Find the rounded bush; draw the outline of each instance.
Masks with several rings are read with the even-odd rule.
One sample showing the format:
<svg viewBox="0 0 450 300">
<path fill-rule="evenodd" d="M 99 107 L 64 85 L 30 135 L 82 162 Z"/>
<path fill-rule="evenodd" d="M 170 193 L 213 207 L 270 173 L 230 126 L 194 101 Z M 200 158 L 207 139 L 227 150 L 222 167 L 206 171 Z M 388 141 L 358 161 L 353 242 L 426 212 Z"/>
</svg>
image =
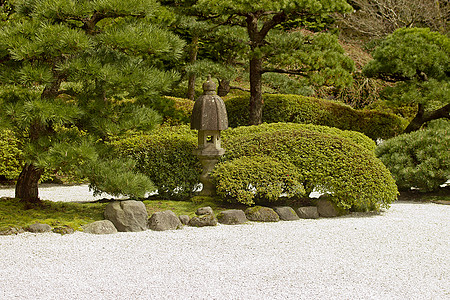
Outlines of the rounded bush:
<svg viewBox="0 0 450 300">
<path fill-rule="evenodd" d="M 333 200 L 339 207 L 360 210 L 370 210 L 388 206 L 397 197 L 397 188 L 393 179 L 389 172 L 380 160 L 376 158 L 373 152 L 344 138 L 305 129 L 301 130 L 281 126 L 275 130 L 271 125 L 262 125 L 233 129 L 228 132 L 224 144 L 227 150 L 223 160 L 229 168 L 233 160 L 244 157 L 255 157 L 266 156 L 278 161 L 295 165 L 297 177 L 308 194 L 313 190 L 331 194 Z M 225 172 L 225 169 L 218 166 L 213 175 L 218 186 L 222 184 L 225 178 L 221 172 Z M 255 165 L 253 172 L 260 172 L 253 177 L 263 179 L 267 168 Z M 248 183 L 247 176 L 243 176 L 242 180 L 238 178 L 226 179 L 234 182 L 241 180 L 243 186 Z M 260 184 L 255 182 L 248 185 L 248 190 Z M 248 165 L 252 163 L 248 161 L 244 162 Z M 233 133 L 236 129 L 239 133 Z M 259 164 L 258 160 L 253 163 Z"/>
<path fill-rule="evenodd" d="M 23 165 L 22 156 L 22 152 L 19 141 L 10 130 L 4 130 L 0 132 L 0 175 L 4 177 L 9 180 L 12 179 L 16 179 L 19 175 L 21 171 Z"/>
<path fill-rule="evenodd" d="M 406 126 L 405 120 L 393 114 L 372 110 L 356 110 L 347 105 L 332 101 L 310 97 L 295 95 L 264 95 L 263 122 L 269 123 L 282 122 L 305 123 L 335 127 L 344 130 L 351 130 L 361 132 L 375 140 L 379 138 L 388 138 L 400 134 Z M 248 124 L 248 114 L 249 98 L 242 96 L 231 98 L 225 101 L 229 119 L 229 123 L 231 127 L 244 126 Z"/>
<path fill-rule="evenodd" d="M 281 194 L 285 194 L 289 197 L 300 196 L 304 196 L 305 192 L 301 183 L 299 175 L 296 168 L 288 162 L 284 162 L 265 156 L 245 157 L 247 156 L 227 161 L 219 165 L 214 169 L 213 178 L 215 179 L 217 192 L 218 196 L 233 202 L 237 202 L 248 205 L 269 201 L 274 202 L 278 200 Z"/>
<path fill-rule="evenodd" d="M 441 121 L 440 125 L 401 135 L 385 141 L 377 147 L 376 154 L 388 168 L 392 174 L 397 184 L 400 189 L 409 189 L 412 187 L 418 188 L 422 191 L 426 192 L 438 190 L 440 186 L 450 179 L 450 130 L 449 122 Z"/>
<path fill-rule="evenodd" d="M 137 171 L 148 176 L 155 185 L 161 198 L 166 199 L 185 199 L 191 197 L 199 182 L 199 176 L 201 172 L 201 165 L 197 158 L 192 152 L 197 146 L 197 133 L 190 130 L 188 126 L 185 125 L 176 127 L 162 127 L 149 134 L 135 136 L 113 142 L 112 144 L 115 148 L 119 156 L 125 157 L 129 157 L 137 161 Z"/>
</svg>

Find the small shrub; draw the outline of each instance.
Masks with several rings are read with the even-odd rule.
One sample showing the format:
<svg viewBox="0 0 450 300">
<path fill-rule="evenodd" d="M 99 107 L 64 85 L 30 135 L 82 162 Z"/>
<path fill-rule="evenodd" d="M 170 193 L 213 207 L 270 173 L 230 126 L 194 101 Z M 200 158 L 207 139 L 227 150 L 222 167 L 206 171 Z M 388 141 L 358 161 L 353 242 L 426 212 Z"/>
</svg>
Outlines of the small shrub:
<svg viewBox="0 0 450 300">
<path fill-rule="evenodd" d="M 305 123 L 335 127 L 344 130 L 351 130 L 361 132 L 375 140 L 379 138 L 388 138 L 401 133 L 406 125 L 404 120 L 397 116 L 392 114 L 373 110 L 356 110 L 347 105 L 332 101 L 297 95 L 264 95 L 263 122 L 270 123 L 282 122 Z M 231 127 L 244 126 L 248 124 L 248 115 L 249 97 L 236 97 L 228 99 L 225 103 L 227 108 L 229 122 Z"/>
<path fill-rule="evenodd" d="M 424 129 L 407 134 L 403 134 L 394 138 L 385 141 L 377 147 L 376 154 L 390 170 L 397 184 L 400 189 L 409 189 L 413 186 L 425 192 L 434 191 L 438 190 L 440 186 L 450 179 L 450 130 L 449 122 L 443 120 L 428 128 Z"/>
<path fill-rule="evenodd" d="M 295 166 L 287 162 L 278 161 L 269 157 L 261 156 L 243 157 L 222 163 L 216 166 L 212 175 L 216 182 L 217 194 L 221 197 L 230 201 L 250 205 L 268 201 L 275 202 L 280 199 L 280 195 L 284 193 L 287 197 L 300 196 L 304 196 L 305 192 Z"/>
<path fill-rule="evenodd" d="M 351 208 L 355 210 L 371 210 L 381 206 L 386 207 L 397 198 L 397 189 L 395 183 L 386 167 L 375 156 L 373 152 L 346 139 L 336 136 L 305 129 L 301 130 L 286 126 L 285 128 L 281 126 L 275 130 L 269 125 L 262 125 L 233 129 L 228 132 L 224 144 L 227 151 L 222 161 L 229 162 L 242 157 L 252 157 L 267 156 L 275 160 L 295 166 L 299 179 L 308 194 L 314 189 L 332 194 L 332 198 L 341 208 Z M 218 171 L 223 169 L 214 170 L 214 177 L 223 181 L 224 177 Z M 245 184 L 248 176 L 246 175 L 241 181 Z M 221 190 L 231 190 L 231 188 L 221 187 Z M 261 184 L 254 182 L 251 186 L 258 186 Z M 236 129 L 240 133 L 233 133 Z M 254 127 L 258 127 L 253 132 Z M 264 131 L 264 127 L 269 129 Z M 243 161 L 248 165 L 248 161 Z M 262 167 L 260 171 L 266 169 Z"/>
<path fill-rule="evenodd" d="M 5 131 L 0 131 L 0 175 L 5 177 L 7 180 L 16 179 L 19 175 L 23 166 L 22 161 L 22 153 L 19 140 L 16 138 L 12 132 L 8 130 L 3 130 Z"/>
<path fill-rule="evenodd" d="M 185 199 L 191 197 L 199 182 L 199 176 L 201 172 L 201 166 L 197 158 L 192 152 L 197 146 L 197 133 L 190 130 L 188 126 L 184 125 L 176 127 L 162 127 L 149 134 L 135 136 L 111 142 L 119 156 L 125 157 L 129 157 L 137 161 L 137 170 L 142 173 L 148 176 L 155 185 L 161 198 L 166 199 Z"/>
</svg>

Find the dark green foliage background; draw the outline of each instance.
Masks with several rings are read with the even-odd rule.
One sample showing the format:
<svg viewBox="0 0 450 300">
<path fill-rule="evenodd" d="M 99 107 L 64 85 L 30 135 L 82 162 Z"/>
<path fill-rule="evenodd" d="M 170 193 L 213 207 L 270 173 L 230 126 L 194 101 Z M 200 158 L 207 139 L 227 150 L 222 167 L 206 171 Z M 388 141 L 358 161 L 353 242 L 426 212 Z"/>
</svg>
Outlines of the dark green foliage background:
<svg viewBox="0 0 450 300">
<path fill-rule="evenodd" d="M 307 123 L 338 128 L 344 130 L 351 130 L 361 132 L 375 140 L 379 138 L 385 139 L 400 134 L 406 125 L 403 119 L 395 115 L 383 112 L 372 110 L 356 110 L 346 105 L 336 102 L 315 98 L 296 95 L 264 95 L 263 122 L 269 123 L 282 122 Z M 242 126 L 248 124 L 248 111 L 249 101 L 248 97 L 242 96 L 228 99 L 226 103 L 230 126 L 233 127 Z"/>
</svg>

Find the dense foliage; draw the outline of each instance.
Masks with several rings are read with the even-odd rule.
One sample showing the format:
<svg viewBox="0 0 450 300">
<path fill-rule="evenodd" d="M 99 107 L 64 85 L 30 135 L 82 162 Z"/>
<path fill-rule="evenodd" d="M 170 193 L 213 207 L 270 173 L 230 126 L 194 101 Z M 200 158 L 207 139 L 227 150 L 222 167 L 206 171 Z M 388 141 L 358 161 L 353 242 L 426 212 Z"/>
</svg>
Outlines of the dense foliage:
<svg viewBox="0 0 450 300">
<path fill-rule="evenodd" d="M 277 201 L 282 193 L 292 196 L 308 195 L 314 189 L 332 193 L 337 204 L 343 207 L 364 210 L 387 205 L 396 198 L 396 187 L 388 171 L 374 155 L 374 142 L 360 133 L 341 130 L 322 126 L 280 123 L 230 129 L 222 132 L 223 144 L 227 152 L 214 172 L 219 195 L 224 199 L 250 204 L 260 201 Z M 191 152 L 197 147 L 197 133 L 186 126 L 163 127 L 149 135 L 140 135 L 113 142 L 116 152 L 121 156 L 132 157 L 138 161 L 137 168 L 154 182 L 161 196 L 167 198 L 181 199 L 190 197 L 198 186 L 201 169 L 199 161 Z"/>
<path fill-rule="evenodd" d="M 178 59 L 184 45 L 182 40 L 157 24 L 156 19 L 160 6 L 157 2 L 140 0 L 124 1 L 111 0 L 97 1 L 76 1 L 48 0 L 26 1 L 14 1 L 13 13 L 1 23 L 0 40 L 0 103 L 3 108 L 0 112 L 0 125 L 13 131 L 24 145 L 23 154 L 25 164 L 17 181 L 16 196 L 27 201 L 38 201 L 37 183 L 46 168 L 74 168 L 88 176 L 92 174 L 92 164 L 96 167 L 114 165 L 116 169 L 107 168 L 96 174 L 92 181 L 94 188 L 100 189 L 98 176 L 102 174 L 111 185 L 102 184 L 101 188 L 114 193 L 142 196 L 152 185 L 140 175 L 128 173 L 131 162 L 122 163 L 111 157 L 103 142 L 128 130 L 151 130 L 161 119 L 152 108 L 164 108 L 164 99 L 157 96 L 167 90 L 178 77 L 176 73 L 166 69 L 166 63 Z M 120 181 L 121 173 L 127 173 L 131 185 L 122 185 L 122 190 L 112 182 Z M 82 135 L 74 135 L 66 129 L 76 128 Z"/>
<path fill-rule="evenodd" d="M 377 147 L 376 154 L 388 168 L 392 174 L 399 188 L 408 190 L 412 187 L 419 188 L 422 192 L 434 191 L 438 190 L 440 186 L 450 179 L 450 125 L 448 121 L 443 121 L 439 122 L 435 121 L 437 123 L 427 128 L 399 136 L 385 141 Z"/>
<path fill-rule="evenodd" d="M 321 125 L 339 128 L 343 130 L 351 130 L 361 132 L 375 140 L 379 138 L 388 138 L 396 135 L 402 132 L 404 128 L 404 121 L 398 116 L 388 113 L 372 110 L 356 110 L 346 105 L 332 101 L 297 95 L 264 95 L 263 121 L 268 123 L 281 122 L 309 123 L 317 125 Z M 248 97 L 234 97 L 225 101 L 229 119 L 230 126 L 235 127 L 247 124 L 248 116 L 245 112 L 249 102 Z"/>
<path fill-rule="evenodd" d="M 400 28 L 390 35 L 373 51 L 373 60 L 366 65 L 363 71 L 367 76 L 380 78 L 387 81 L 391 81 L 397 83 L 392 87 L 385 88 L 385 98 L 398 105 L 411 104 L 415 105 L 417 110 L 414 118 L 404 131 L 409 132 L 416 130 L 429 121 L 441 118 L 449 118 L 450 108 L 450 38 L 445 35 L 431 31 L 427 28 Z"/>
<path fill-rule="evenodd" d="M 227 168 L 218 166 L 213 173 L 213 177 L 217 180 L 218 194 L 231 201 L 239 200 L 231 197 L 237 193 L 243 193 L 242 199 L 248 200 L 248 194 L 254 186 L 261 186 L 269 166 L 279 161 L 285 164 L 294 166 L 285 169 L 296 171 L 285 175 L 292 175 L 294 180 L 302 183 L 302 188 L 306 189 L 306 195 L 315 190 L 331 194 L 333 200 L 339 207 L 360 210 L 369 210 L 387 206 L 396 199 L 397 189 L 395 183 L 386 167 L 376 158 L 373 152 L 352 142 L 347 139 L 293 126 L 276 126 L 276 130 L 271 124 L 263 124 L 258 126 L 242 127 L 229 130 L 232 134 L 225 141 L 227 151 L 223 159 Z M 278 185 L 289 187 L 288 191 L 300 192 L 302 189 L 294 189 L 281 178 L 277 181 Z M 250 164 L 248 159 L 253 159 L 252 173 L 248 174 L 241 169 Z M 272 159 L 270 163 L 259 164 L 260 156 L 266 156 Z M 236 177 L 240 173 L 235 170 L 239 168 L 242 172 L 242 177 Z M 245 186 L 251 179 L 255 182 Z M 237 165 L 232 167 L 236 159 Z M 266 126 L 268 131 L 262 130 Z M 236 191 L 237 186 L 241 187 Z"/>
<path fill-rule="evenodd" d="M 16 179 L 20 172 L 22 165 L 22 152 L 20 149 L 20 141 L 15 137 L 11 131 L 5 130 L 0 132 L 0 176 L 3 176 L 6 180 Z"/>
</svg>

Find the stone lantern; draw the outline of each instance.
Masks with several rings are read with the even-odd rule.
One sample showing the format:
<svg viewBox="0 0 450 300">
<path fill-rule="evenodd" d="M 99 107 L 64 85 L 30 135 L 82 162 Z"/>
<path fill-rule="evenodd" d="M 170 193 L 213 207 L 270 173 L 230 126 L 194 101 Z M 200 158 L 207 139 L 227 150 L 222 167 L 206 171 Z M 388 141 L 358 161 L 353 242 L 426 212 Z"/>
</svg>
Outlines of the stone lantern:
<svg viewBox="0 0 450 300">
<path fill-rule="evenodd" d="M 224 102 L 216 93 L 216 86 L 209 76 L 207 81 L 203 85 L 203 93 L 195 102 L 191 118 L 191 129 L 198 129 L 198 148 L 192 152 L 198 156 L 203 167 L 203 171 L 200 177 L 203 187 L 200 195 L 210 196 L 215 195 L 215 190 L 210 173 L 221 156 L 225 153 L 225 149 L 221 148 L 220 131 L 224 130 L 228 128 L 228 121 L 227 114 Z"/>
</svg>

